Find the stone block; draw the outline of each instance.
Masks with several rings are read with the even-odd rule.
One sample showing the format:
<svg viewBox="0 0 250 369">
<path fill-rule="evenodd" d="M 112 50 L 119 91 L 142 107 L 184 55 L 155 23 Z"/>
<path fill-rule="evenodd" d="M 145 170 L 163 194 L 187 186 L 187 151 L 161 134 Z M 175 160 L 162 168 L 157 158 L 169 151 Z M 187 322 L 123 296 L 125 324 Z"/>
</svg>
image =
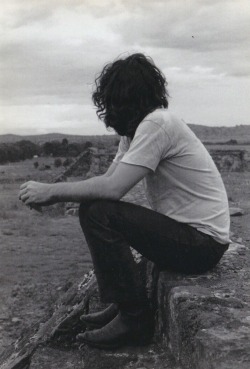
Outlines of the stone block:
<svg viewBox="0 0 250 369">
<path fill-rule="evenodd" d="M 240 208 L 234 207 L 230 207 L 230 216 L 240 216 L 244 215 L 244 210 Z"/>
<path fill-rule="evenodd" d="M 250 310 L 246 293 L 249 286 L 242 284 L 247 275 L 247 271 L 245 263 L 246 247 L 239 244 L 231 244 L 229 249 L 225 254 L 220 264 L 213 271 L 200 275 L 187 276 L 166 272 L 160 272 L 158 284 L 158 309 L 157 330 L 167 346 L 171 348 L 173 354 L 184 369 L 245 369 L 250 367 Z"/>
</svg>

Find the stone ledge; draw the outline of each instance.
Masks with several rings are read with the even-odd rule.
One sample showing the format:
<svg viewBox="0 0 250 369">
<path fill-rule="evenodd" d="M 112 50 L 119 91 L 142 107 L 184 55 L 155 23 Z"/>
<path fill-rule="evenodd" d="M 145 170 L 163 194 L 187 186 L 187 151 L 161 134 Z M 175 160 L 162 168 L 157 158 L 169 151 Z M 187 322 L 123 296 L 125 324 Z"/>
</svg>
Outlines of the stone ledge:
<svg viewBox="0 0 250 369">
<path fill-rule="evenodd" d="M 158 315 L 157 326 L 158 334 L 163 337 L 165 344 L 169 346 L 177 361 L 186 369 L 246 369 L 250 367 L 250 310 L 246 291 L 243 287 L 244 274 L 248 272 L 245 268 L 245 256 L 247 249 L 242 244 L 231 244 L 229 249 L 225 254 L 220 264 L 212 272 L 197 276 L 185 276 L 164 272 L 160 273 L 158 284 Z"/>
<path fill-rule="evenodd" d="M 47 346 L 38 348 L 33 357 L 29 369 L 112 369 L 147 369 L 151 368 L 164 369 L 181 369 L 176 367 L 173 358 L 163 348 L 153 343 L 152 345 L 143 347 L 125 347 L 121 349 L 113 351 L 107 350 L 101 350 L 84 347 L 78 350 L 63 351 L 57 348 Z"/>
</svg>

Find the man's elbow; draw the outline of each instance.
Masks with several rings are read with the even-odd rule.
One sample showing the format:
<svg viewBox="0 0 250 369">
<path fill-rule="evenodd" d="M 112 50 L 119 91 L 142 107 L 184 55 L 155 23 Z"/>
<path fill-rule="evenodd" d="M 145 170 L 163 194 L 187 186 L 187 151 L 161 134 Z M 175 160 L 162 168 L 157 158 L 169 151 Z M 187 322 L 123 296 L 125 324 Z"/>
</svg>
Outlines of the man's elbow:
<svg viewBox="0 0 250 369">
<path fill-rule="evenodd" d="M 125 194 L 124 192 L 119 189 L 115 188 L 113 188 L 108 191 L 108 196 L 107 196 L 109 199 L 119 201 Z"/>
<path fill-rule="evenodd" d="M 119 201 L 127 192 L 128 191 L 124 188 L 120 188 L 122 187 L 116 185 L 113 183 L 111 183 L 110 178 L 106 178 L 106 186 L 105 197 L 108 199 Z"/>
</svg>

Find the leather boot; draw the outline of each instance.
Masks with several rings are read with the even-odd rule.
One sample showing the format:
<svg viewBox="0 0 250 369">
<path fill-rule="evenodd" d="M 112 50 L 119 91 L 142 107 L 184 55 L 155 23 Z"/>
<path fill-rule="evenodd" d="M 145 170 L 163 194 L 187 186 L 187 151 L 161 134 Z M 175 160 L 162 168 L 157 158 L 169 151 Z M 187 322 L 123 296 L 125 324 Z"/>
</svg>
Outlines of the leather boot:
<svg viewBox="0 0 250 369">
<path fill-rule="evenodd" d="M 103 349 L 112 349 L 120 347 L 124 345 L 144 345 L 149 343 L 153 335 L 154 329 L 154 321 L 152 311 L 149 309 L 141 309 L 136 312 L 132 312 L 120 311 L 116 317 L 112 321 L 102 328 L 91 331 L 88 331 L 82 334 L 78 334 L 77 339 L 80 341 L 85 343 L 90 346 Z"/>
<path fill-rule="evenodd" d="M 116 315 L 117 315 L 119 311 L 118 306 L 117 304 L 111 304 L 104 310 L 100 312 L 90 314 L 82 315 L 80 319 L 85 325 L 88 329 L 95 329 L 100 328 L 104 326 L 114 319 Z"/>
</svg>

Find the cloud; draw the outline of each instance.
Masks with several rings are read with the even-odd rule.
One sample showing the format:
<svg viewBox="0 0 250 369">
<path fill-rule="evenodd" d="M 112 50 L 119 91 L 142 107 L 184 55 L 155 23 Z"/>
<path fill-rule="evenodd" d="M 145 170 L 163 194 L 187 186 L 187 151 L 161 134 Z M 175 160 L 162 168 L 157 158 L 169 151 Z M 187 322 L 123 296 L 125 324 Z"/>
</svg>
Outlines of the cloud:
<svg viewBox="0 0 250 369">
<path fill-rule="evenodd" d="M 242 42 L 247 45 L 248 41 L 246 30 L 250 30 L 249 18 L 250 14 L 250 3 L 246 0 L 233 1 L 227 0 L 221 1 L 213 0 L 205 2 L 196 0 L 190 1 L 159 0 L 154 2 L 150 1 L 136 3 L 140 5 L 133 12 L 129 12 L 125 18 L 122 25 L 119 24 L 123 38 L 130 42 L 139 42 L 146 45 L 156 45 L 160 47 L 191 49 L 199 51 L 203 51 L 209 49 L 227 48 L 229 44 L 237 45 Z"/>
<path fill-rule="evenodd" d="M 11 65 L 13 69 L 8 69 L 4 74 L 4 67 L 1 68 L 3 72 L 1 77 L 3 89 L 1 89 L 2 95 L 2 99 L 11 103 L 18 103 L 19 98 L 21 103 L 27 99 L 37 103 L 44 102 L 44 98 L 51 102 L 60 100 L 62 102 L 68 101 L 68 102 L 84 100 L 88 89 L 87 83 L 89 74 L 94 73 L 93 69 L 89 66 L 87 74 L 79 60 L 84 58 L 84 53 L 77 50 L 74 47 L 68 48 L 68 52 L 62 49 L 54 49 L 53 44 L 45 43 L 40 43 L 38 48 L 36 43 L 30 41 L 28 44 L 12 43 L 2 48 L 2 57 L 5 61 L 5 65 Z"/>
<path fill-rule="evenodd" d="M 55 9 L 49 13 L 46 7 L 46 14 L 50 16 L 36 18 L 37 22 L 23 22 L 27 15 L 21 12 L 19 26 L 11 28 L 6 36 L 1 42 L 0 50 L 2 62 L 0 66 L 1 74 L 1 99 L 4 104 L 22 104 L 26 102 L 41 104 L 46 103 L 65 103 L 80 102 L 85 103 L 90 97 L 91 90 L 90 86 L 93 82 L 96 74 L 102 67 L 104 63 L 112 55 L 122 51 L 117 45 L 117 36 L 108 28 L 106 19 L 97 20 L 90 14 L 81 12 L 77 13 L 75 8 L 62 8 L 63 2 L 61 6 Z M 37 14 L 44 14 L 44 7 L 41 11 L 36 8 Z M 81 3 L 75 0 L 75 6 Z"/>
<path fill-rule="evenodd" d="M 71 103 L 75 101 L 86 101 L 90 90 L 89 85 L 93 82 L 95 74 L 101 69 L 104 64 L 125 51 L 150 51 L 163 69 L 175 67 L 188 70 L 198 64 L 203 68 L 212 68 L 214 74 L 225 74 L 237 77 L 250 76 L 250 52 L 247 43 L 247 36 L 250 32 L 250 6 L 247 0 L 234 1 L 226 0 L 217 0 L 203 1 L 199 0 L 181 1 L 167 0 L 145 1 L 73 0 L 69 4 L 68 0 L 42 0 L 38 2 L 34 0 L 4 1 L 6 12 L 3 21 L 11 26 L 3 39 L 0 51 L 2 60 L 1 75 L 3 88 L 1 97 L 4 103 L 23 103 L 26 97 L 33 103 L 45 103 L 47 97 L 50 102 Z"/>
<path fill-rule="evenodd" d="M 247 0 L 233 1 L 199 1 L 195 0 L 191 1 L 170 1 L 161 1 L 141 3 L 141 7 L 137 7 L 134 12 L 126 15 L 122 22 L 113 26 L 116 32 L 120 31 L 124 43 L 164 49 L 167 57 L 169 50 L 185 52 L 188 51 L 189 58 L 185 60 L 176 58 L 177 65 L 183 64 L 186 60 L 191 59 L 192 64 L 194 59 L 199 60 L 205 66 L 211 65 L 220 72 L 225 72 L 229 74 L 234 74 L 241 73 L 242 63 L 239 58 L 245 59 L 244 72 L 245 75 L 250 75 L 250 56 L 248 36 L 250 32 L 250 4 Z"/>
<path fill-rule="evenodd" d="M 86 115 L 88 122 L 96 118 L 90 117 L 94 112 L 90 107 L 93 84 L 96 74 L 103 68 L 104 64 L 111 61 L 119 55 L 125 56 L 129 53 L 140 52 L 150 55 L 167 76 L 171 97 L 171 106 L 175 106 L 192 120 L 198 122 L 216 121 L 216 114 L 226 117 L 223 121 L 229 118 L 228 107 L 234 105 L 245 115 L 247 120 L 250 113 L 249 108 L 242 106 L 243 100 L 239 98 L 236 105 L 234 89 L 239 93 L 245 88 L 246 97 L 249 90 L 250 62 L 250 50 L 247 37 L 250 32 L 250 4 L 248 0 L 102 0 L 2 0 L 0 6 L 0 30 L 2 34 L 0 45 L 1 60 L 0 65 L 0 105 L 4 111 L 5 120 L 1 122 L 1 127 L 8 128 L 6 121 L 17 128 L 33 126 L 37 116 L 40 130 L 56 128 L 63 122 L 68 128 L 71 124 L 79 131 L 82 123 L 81 116 Z M 208 102 L 213 101 L 214 113 Z M 228 97 L 224 101 L 220 98 L 223 94 Z M 189 108 L 193 104 L 197 105 L 195 109 Z M 220 97 L 215 91 L 220 91 Z M 45 124 L 48 119 L 51 124 Z M 72 114 L 75 108 L 76 115 Z M 218 100 L 217 104 L 213 96 Z"/>
</svg>

